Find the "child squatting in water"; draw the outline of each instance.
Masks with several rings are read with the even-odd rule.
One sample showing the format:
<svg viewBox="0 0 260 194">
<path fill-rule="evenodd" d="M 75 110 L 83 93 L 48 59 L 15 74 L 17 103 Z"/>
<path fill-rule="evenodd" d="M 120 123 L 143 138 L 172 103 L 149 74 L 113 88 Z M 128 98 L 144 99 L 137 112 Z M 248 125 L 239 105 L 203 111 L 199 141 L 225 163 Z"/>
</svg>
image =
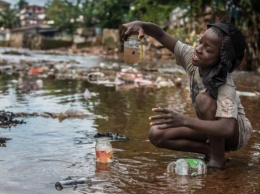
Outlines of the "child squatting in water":
<svg viewBox="0 0 260 194">
<path fill-rule="evenodd" d="M 209 160 L 207 166 L 213 168 L 224 169 L 225 165 L 225 151 L 234 151 L 246 145 L 252 133 L 252 126 L 246 116 L 235 88 L 231 73 L 241 62 L 244 56 L 245 44 L 245 39 L 242 33 L 233 25 L 227 22 L 221 22 L 208 25 L 207 29 L 195 47 L 185 44 L 176 38 L 168 34 L 155 24 L 147 22 L 138 21 L 134 21 L 122 25 L 122 32 L 121 36 L 125 41 L 131 34 L 137 34 L 139 39 L 143 39 L 145 34 L 154 38 L 175 55 L 177 64 L 183 67 L 186 71 L 189 79 L 190 87 L 190 92 L 193 106 L 198 118 L 194 118 L 187 116 L 166 108 L 155 108 L 151 109 L 158 114 L 149 117 L 150 123 L 149 139 L 152 144 L 160 148 L 164 148 L 172 150 L 204 154 Z"/>
</svg>

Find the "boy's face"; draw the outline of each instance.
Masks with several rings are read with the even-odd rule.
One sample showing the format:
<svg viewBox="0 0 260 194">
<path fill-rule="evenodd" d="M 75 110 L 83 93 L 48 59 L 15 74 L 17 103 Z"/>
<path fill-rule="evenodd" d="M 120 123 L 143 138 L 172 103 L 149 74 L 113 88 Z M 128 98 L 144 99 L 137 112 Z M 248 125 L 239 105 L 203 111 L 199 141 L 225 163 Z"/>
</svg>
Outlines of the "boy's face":
<svg viewBox="0 0 260 194">
<path fill-rule="evenodd" d="M 205 31 L 205 32 L 199 41 L 195 48 L 195 50 L 192 56 L 192 63 L 195 67 L 196 66 L 200 67 L 201 70 L 208 70 L 217 65 L 219 60 L 220 54 L 220 50 L 222 42 L 222 38 L 217 35 L 210 27 L 209 29 Z"/>
</svg>

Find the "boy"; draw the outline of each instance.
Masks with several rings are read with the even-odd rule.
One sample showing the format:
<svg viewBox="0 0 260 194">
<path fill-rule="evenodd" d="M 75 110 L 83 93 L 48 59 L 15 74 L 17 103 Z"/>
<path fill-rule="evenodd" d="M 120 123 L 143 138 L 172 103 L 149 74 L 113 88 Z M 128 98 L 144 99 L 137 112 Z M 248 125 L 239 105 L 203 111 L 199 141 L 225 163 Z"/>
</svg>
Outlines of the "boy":
<svg viewBox="0 0 260 194">
<path fill-rule="evenodd" d="M 165 108 L 154 108 L 153 111 L 159 114 L 149 117 L 151 127 L 149 133 L 149 138 L 152 144 L 158 147 L 179 151 L 193 152 L 203 154 L 209 158 L 208 167 L 223 169 L 225 166 L 225 151 L 236 150 L 244 146 L 250 138 L 252 132 L 252 128 L 250 122 L 246 117 L 238 95 L 235 90 L 235 86 L 230 73 L 240 64 L 244 56 L 245 40 L 241 32 L 234 26 L 226 22 L 221 22 L 210 25 L 201 38 L 195 48 L 185 44 L 170 35 L 164 31 L 158 26 L 152 23 L 139 21 L 123 24 L 122 37 L 125 41 L 130 34 L 138 34 L 138 38 L 142 39 L 145 34 L 154 38 L 158 41 L 165 47 L 175 54 L 177 64 L 183 66 L 187 73 L 189 78 L 192 103 L 198 118 L 192 118 L 178 113 L 172 110 Z"/>
</svg>

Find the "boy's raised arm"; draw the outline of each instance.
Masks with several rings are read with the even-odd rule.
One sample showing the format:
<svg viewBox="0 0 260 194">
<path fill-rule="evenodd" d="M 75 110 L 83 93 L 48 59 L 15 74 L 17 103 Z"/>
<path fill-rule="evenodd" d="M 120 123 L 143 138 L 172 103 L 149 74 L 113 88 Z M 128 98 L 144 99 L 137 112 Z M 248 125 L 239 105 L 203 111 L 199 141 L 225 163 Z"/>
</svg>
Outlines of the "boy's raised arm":
<svg viewBox="0 0 260 194">
<path fill-rule="evenodd" d="M 157 25 L 153 23 L 147 22 L 138 21 L 134 21 L 134 22 L 127 23 L 122 25 L 122 33 L 121 35 L 124 40 L 127 40 L 128 37 L 133 34 L 137 34 L 139 39 L 141 39 L 143 38 L 145 34 L 154 38 L 161 43 L 161 44 L 172 52 L 174 52 L 174 50 L 176 43 L 179 40 L 174 37 L 170 35 L 164 31 Z"/>
</svg>

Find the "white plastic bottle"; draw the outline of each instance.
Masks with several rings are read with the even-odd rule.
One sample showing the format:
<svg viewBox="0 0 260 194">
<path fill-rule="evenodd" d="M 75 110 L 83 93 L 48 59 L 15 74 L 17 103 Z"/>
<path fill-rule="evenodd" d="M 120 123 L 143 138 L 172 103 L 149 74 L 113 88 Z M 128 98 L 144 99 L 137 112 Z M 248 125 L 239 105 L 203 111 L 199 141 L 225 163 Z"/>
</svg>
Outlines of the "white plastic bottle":
<svg viewBox="0 0 260 194">
<path fill-rule="evenodd" d="M 97 162 L 104 163 L 109 163 L 113 161 L 113 149 L 108 137 L 98 137 L 100 138 L 96 138 L 96 144 L 95 148 L 96 154 L 96 158 Z"/>
<path fill-rule="evenodd" d="M 207 173 L 207 168 L 205 163 L 203 160 L 194 158 L 181 158 L 183 159 L 179 159 L 176 161 L 169 163 L 167 167 L 167 172 L 173 172 L 178 175 L 188 175 L 192 176 L 203 175 Z"/>
</svg>

